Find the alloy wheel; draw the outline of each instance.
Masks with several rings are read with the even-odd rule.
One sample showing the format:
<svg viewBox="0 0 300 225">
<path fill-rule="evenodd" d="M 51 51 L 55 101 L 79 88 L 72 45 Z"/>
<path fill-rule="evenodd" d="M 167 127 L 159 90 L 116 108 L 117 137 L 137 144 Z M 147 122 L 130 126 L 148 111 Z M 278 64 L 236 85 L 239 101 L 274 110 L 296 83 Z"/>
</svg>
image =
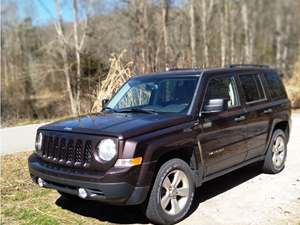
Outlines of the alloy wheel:
<svg viewBox="0 0 300 225">
<path fill-rule="evenodd" d="M 168 173 L 168 175 L 164 178 L 161 189 L 160 194 L 160 202 L 161 206 L 165 213 L 169 214 L 170 215 L 176 215 L 186 206 L 190 192 L 190 186 L 188 178 L 186 174 L 181 170 L 176 169 Z"/>
<path fill-rule="evenodd" d="M 273 165 L 277 168 L 281 167 L 284 162 L 285 154 L 286 154 L 285 147 L 285 143 L 283 137 L 279 136 L 278 136 L 275 141 L 273 145 L 272 152 L 273 152 L 272 159 Z"/>
</svg>

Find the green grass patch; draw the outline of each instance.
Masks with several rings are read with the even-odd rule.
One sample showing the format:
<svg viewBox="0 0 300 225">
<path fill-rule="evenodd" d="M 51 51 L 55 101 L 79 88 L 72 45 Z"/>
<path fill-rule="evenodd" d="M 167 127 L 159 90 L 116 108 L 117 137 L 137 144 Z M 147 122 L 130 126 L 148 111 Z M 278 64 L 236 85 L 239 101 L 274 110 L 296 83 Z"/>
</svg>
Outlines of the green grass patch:
<svg viewBox="0 0 300 225">
<path fill-rule="evenodd" d="M 0 181 L 1 197 L 1 220 L 0 224 L 7 225 L 42 225 L 71 224 L 108 224 L 107 222 L 103 222 L 96 219 L 95 218 L 85 217 L 63 208 L 54 203 L 61 196 L 54 190 L 42 188 L 33 183 L 28 172 L 27 159 L 30 153 L 26 152 L 24 153 L 20 153 L 1 156 L 1 177 Z"/>
</svg>

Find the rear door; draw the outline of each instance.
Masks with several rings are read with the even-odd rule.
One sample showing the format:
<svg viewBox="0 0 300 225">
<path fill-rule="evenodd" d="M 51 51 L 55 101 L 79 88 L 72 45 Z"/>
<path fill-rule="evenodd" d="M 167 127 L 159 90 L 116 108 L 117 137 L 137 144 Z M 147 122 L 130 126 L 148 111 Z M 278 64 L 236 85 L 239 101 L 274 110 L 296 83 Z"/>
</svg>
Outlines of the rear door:
<svg viewBox="0 0 300 225">
<path fill-rule="evenodd" d="M 202 129 L 198 136 L 198 143 L 204 159 L 206 168 L 206 175 L 210 175 L 223 170 L 224 169 L 229 168 L 240 163 L 244 160 L 247 153 L 247 147 L 245 143 L 247 133 L 246 126 L 245 113 L 241 106 L 236 83 L 235 75 L 231 74 L 227 74 L 223 75 L 210 75 L 208 79 L 205 91 L 204 99 L 202 107 L 211 99 L 223 98 L 228 99 L 228 109 L 222 112 L 210 114 L 201 114 L 200 122 L 202 125 Z"/>
<path fill-rule="evenodd" d="M 258 72 L 252 72 L 248 73 L 239 74 L 240 93 L 244 102 L 244 106 L 247 112 L 246 116 L 247 124 L 247 144 L 248 152 L 245 160 L 251 159 L 264 154 L 267 141 L 267 138 L 272 116 L 272 108 L 271 103 L 268 99 L 265 91 L 263 85 L 262 79 L 262 75 Z"/>
</svg>

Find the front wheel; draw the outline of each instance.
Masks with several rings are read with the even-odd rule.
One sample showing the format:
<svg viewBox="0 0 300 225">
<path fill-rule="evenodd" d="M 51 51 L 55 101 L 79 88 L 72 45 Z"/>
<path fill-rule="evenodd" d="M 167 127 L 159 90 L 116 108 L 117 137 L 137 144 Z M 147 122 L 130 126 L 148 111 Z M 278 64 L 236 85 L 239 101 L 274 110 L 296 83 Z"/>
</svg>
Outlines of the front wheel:
<svg viewBox="0 0 300 225">
<path fill-rule="evenodd" d="M 146 209 L 146 215 L 150 220 L 156 224 L 173 224 L 177 222 L 183 218 L 188 212 L 190 208 L 191 204 L 193 200 L 195 187 L 193 179 L 192 172 L 190 168 L 183 160 L 179 159 L 173 159 L 169 161 L 162 165 L 156 177 L 149 199 Z"/>
</svg>

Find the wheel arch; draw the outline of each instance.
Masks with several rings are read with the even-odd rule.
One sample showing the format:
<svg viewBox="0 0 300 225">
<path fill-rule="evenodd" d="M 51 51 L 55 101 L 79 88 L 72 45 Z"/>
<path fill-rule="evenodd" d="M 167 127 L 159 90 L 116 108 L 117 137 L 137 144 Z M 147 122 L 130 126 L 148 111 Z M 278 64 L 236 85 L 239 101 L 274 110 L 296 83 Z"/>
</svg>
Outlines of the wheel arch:
<svg viewBox="0 0 300 225">
<path fill-rule="evenodd" d="M 274 130 L 281 129 L 285 134 L 288 141 L 289 138 L 290 129 L 288 121 L 279 121 L 281 122 L 276 122 L 278 123 L 274 124 L 274 127 L 272 131 L 272 134 L 276 131 Z"/>
<path fill-rule="evenodd" d="M 290 130 L 290 125 L 289 121 L 285 120 L 274 120 L 274 121 L 270 130 L 270 132 L 268 137 L 267 146 L 266 144 L 265 154 L 266 154 L 271 142 L 273 134 L 277 129 L 281 129 L 285 134 L 288 142 L 289 138 Z"/>
<path fill-rule="evenodd" d="M 202 182 L 203 170 L 200 157 L 199 150 L 196 148 L 177 148 L 170 151 L 161 154 L 156 163 L 155 169 L 152 180 L 152 185 L 161 166 L 169 160 L 177 158 L 182 160 L 188 164 L 191 169 L 192 170 L 195 184 L 197 187 L 201 185 Z"/>
</svg>

